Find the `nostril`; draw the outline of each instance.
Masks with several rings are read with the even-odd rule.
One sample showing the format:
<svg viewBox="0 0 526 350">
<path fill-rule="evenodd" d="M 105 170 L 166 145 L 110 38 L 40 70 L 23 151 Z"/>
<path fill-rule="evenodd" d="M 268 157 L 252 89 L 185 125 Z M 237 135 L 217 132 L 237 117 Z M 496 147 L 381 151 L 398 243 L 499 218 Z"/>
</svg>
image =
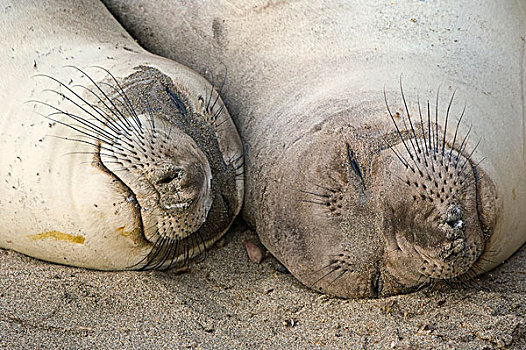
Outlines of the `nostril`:
<svg viewBox="0 0 526 350">
<path fill-rule="evenodd" d="M 175 180 L 182 180 L 185 174 L 184 170 L 179 168 L 174 168 L 168 170 L 161 174 L 159 175 L 160 179 L 156 181 L 156 184 L 160 185 L 161 184 L 168 184 Z"/>
<path fill-rule="evenodd" d="M 463 223 L 462 218 L 463 214 L 461 209 L 458 205 L 454 204 L 452 204 L 447 207 L 445 214 L 444 222 L 450 227 L 455 229 L 459 228 L 462 229 Z"/>
<path fill-rule="evenodd" d="M 454 220 L 448 220 L 450 221 L 446 221 L 446 224 L 450 226 L 452 229 L 455 225 L 456 221 Z"/>
<path fill-rule="evenodd" d="M 158 181 L 157 180 L 157 184 L 167 184 L 171 182 L 177 178 L 177 176 L 174 176 L 171 175 L 167 176 Z"/>
<path fill-rule="evenodd" d="M 452 228 L 457 228 L 462 229 L 463 225 L 463 221 L 461 220 L 448 220 L 450 221 L 446 221 L 446 224 L 450 226 Z"/>
</svg>

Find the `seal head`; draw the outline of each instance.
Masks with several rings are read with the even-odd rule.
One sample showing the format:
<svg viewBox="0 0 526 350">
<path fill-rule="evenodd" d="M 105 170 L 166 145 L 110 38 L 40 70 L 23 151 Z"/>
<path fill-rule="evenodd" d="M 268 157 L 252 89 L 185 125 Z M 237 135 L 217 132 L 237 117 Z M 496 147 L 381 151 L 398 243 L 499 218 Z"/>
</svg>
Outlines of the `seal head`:
<svg viewBox="0 0 526 350">
<path fill-rule="evenodd" d="M 136 251 L 136 263 L 126 267 L 132 269 L 162 269 L 185 266 L 191 258 L 202 253 L 226 231 L 239 211 L 243 196 L 243 156 L 239 139 L 228 114 L 217 92 L 202 79 L 203 86 L 189 87 L 177 82 L 159 70 L 149 66 L 137 66 L 133 73 L 119 80 L 103 67 L 97 69 L 106 75 L 102 80 L 92 78 L 81 69 L 71 66 L 90 84 L 70 86 L 51 77 L 47 76 L 59 84 L 58 89 L 50 91 L 63 98 L 63 104 L 59 107 L 43 103 L 54 110 L 46 118 L 70 128 L 72 136 L 62 137 L 87 147 L 85 154 L 91 155 L 91 165 L 114 179 L 112 188 L 100 188 L 101 194 L 105 191 L 119 192 L 124 201 L 118 205 L 127 208 L 136 225 L 128 239 Z"/>
<path fill-rule="evenodd" d="M 378 297 L 410 292 L 442 280 L 450 282 L 467 280 L 476 274 L 477 264 L 485 250 L 485 245 L 495 224 L 496 212 L 495 186 L 483 170 L 473 159 L 475 147 L 467 151 L 469 141 L 461 126 L 462 116 L 455 115 L 457 124 L 451 129 L 451 116 L 412 117 L 406 109 L 395 113 L 365 101 L 361 106 L 344 109 L 316 125 L 297 142 L 285 150 L 286 154 L 277 162 L 288 162 L 287 169 L 274 174 L 276 190 L 264 192 L 265 202 L 271 203 L 262 211 L 269 213 L 258 222 L 268 222 L 267 235 L 262 235 L 262 241 L 289 269 L 301 281 L 315 290 L 341 297 Z"/>
</svg>

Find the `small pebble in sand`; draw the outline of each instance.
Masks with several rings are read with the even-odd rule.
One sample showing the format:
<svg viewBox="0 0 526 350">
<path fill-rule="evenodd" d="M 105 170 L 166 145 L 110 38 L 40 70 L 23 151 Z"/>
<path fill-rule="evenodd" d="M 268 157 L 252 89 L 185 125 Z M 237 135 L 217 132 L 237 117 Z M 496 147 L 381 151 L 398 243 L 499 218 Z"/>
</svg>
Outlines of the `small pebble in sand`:
<svg viewBox="0 0 526 350">
<path fill-rule="evenodd" d="M 296 325 L 296 321 L 293 319 L 287 319 L 282 321 L 283 326 L 288 327 L 294 327 Z"/>
<path fill-rule="evenodd" d="M 245 243 L 245 247 L 249 258 L 252 262 L 259 264 L 262 260 L 263 256 L 261 249 L 256 245 L 250 241 L 247 240 Z"/>
</svg>

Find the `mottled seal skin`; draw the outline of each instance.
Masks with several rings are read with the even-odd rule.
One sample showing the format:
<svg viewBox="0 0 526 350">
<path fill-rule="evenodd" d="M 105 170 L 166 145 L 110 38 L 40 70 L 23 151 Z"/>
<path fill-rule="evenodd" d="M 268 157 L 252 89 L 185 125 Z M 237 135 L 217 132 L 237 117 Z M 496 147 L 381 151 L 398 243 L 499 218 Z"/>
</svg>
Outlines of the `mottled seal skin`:
<svg viewBox="0 0 526 350">
<path fill-rule="evenodd" d="M 98 1 L 66 2 L 3 1 L 0 23 L 5 38 L 0 59 L 1 90 L 0 97 L 0 143 L 2 150 L 0 157 L 0 224 L 0 247 L 15 250 L 46 261 L 103 270 L 140 269 L 163 269 L 185 266 L 191 258 L 201 254 L 226 232 L 240 209 L 243 198 L 243 152 L 237 131 L 216 90 L 197 73 L 173 61 L 150 54 L 138 46 Z"/>
<path fill-rule="evenodd" d="M 526 182 L 524 122 L 524 2 L 480 4 L 469 1 L 304 1 L 300 2 L 242 1 L 185 3 L 105 0 L 108 7 L 143 46 L 163 56 L 174 58 L 201 72 L 225 66 L 230 75 L 223 93 L 245 144 L 247 177 L 244 217 L 254 226 L 264 245 L 302 282 L 317 290 L 342 297 L 377 297 L 412 291 L 441 280 L 462 282 L 503 262 L 526 241 L 524 207 L 526 203 Z"/>
</svg>

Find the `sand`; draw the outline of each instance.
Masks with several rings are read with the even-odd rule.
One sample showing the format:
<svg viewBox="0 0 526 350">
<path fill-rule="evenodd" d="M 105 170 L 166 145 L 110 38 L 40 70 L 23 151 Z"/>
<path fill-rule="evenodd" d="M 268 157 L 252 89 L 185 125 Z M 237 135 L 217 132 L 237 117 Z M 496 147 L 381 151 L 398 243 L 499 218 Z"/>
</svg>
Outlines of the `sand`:
<svg viewBox="0 0 526 350">
<path fill-rule="evenodd" d="M 162 348 L 185 349 L 497 349 L 526 349 L 526 247 L 520 250 L 503 265 L 462 288 L 438 286 L 438 290 L 424 290 L 411 294 L 375 300 L 343 300 L 319 294 L 302 285 L 265 251 L 261 265 L 250 261 L 245 250 L 245 241 L 249 240 L 262 247 L 254 233 L 239 220 L 236 225 L 208 255 L 204 261 L 193 263 L 186 272 L 101 272 L 46 263 L 11 251 L 0 250 L 0 348 L 4 349 L 157 349 Z"/>
</svg>

